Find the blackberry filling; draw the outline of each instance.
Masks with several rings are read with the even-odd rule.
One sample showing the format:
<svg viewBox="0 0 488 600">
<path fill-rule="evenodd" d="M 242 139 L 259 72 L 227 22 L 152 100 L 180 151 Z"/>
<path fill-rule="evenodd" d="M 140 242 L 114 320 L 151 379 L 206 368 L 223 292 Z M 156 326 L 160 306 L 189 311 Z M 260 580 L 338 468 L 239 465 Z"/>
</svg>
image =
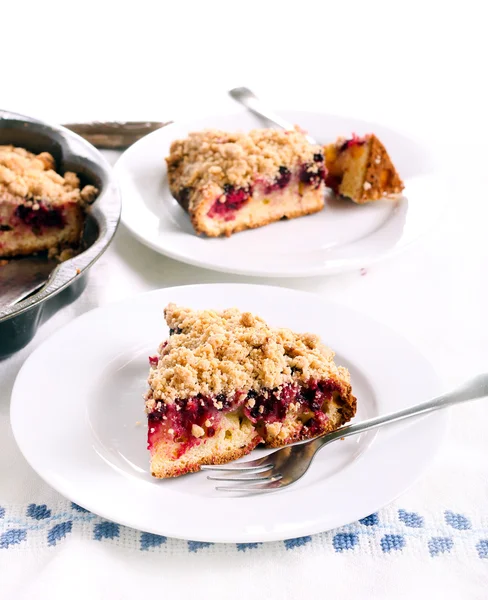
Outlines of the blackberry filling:
<svg viewBox="0 0 488 600">
<path fill-rule="evenodd" d="M 229 184 L 224 184 L 224 194 L 218 198 L 209 210 L 208 215 L 210 218 L 214 218 L 218 217 L 228 221 L 235 219 L 235 212 L 244 206 L 250 198 L 251 193 L 250 189 L 240 188 L 236 188 Z"/>
<path fill-rule="evenodd" d="M 306 386 L 291 383 L 272 390 L 264 390 L 257 393 L 248 394 L 244 413 L 254 424 L 262 419 L 266 422 L 271 423 L 285 418 L 290 403 L 299 403 L 301 411 L 305 413 L 312 412 L 318 413 L 326 417 L 325 413 L 328 404 L 334 394 L 340 391 L 338 386 L 335 382 L 327 381 L 316 382 L 312 381 Z"/>
<path fill-rule="evenodd" d="M 215 433 L 214 418 L 218 411 L 208 398 L 199 395 L 193 398 L 186 400 L 179 399 L 170 405 L 163 402 L 157 402 L 156 409 L 148 415 L 148 449 L 152 448 L 155 442 L 163 438 L 169 437 L 173 441 L 181 444 L 180 455 L 184 453 L 191 446 L 199 443 L 199 438 L 205 435 L 212 438 Z"/>
<path fill-rule="evenodd" d="M 335 192 L 337 193 L 339 189 L 340 185 L 342 181 L 342 177 L 335 175 L 328 174 L 325 180 L 326 186 L 330 188 Z"/>
<path fill-rule="evenodd" d="M 190 197 L 192 190 L 190 187 L 184 187 L 180 189 L 179 193 L 179 197 L 178 199 L 180 204 L 184 210 L 188 211 L 189 207 L 189 203 Z"/>
<path fill-rule="evenodd" d="M 37 211 L 30 207 L 19 205 L 15 211 L 15 216 L 27 225 L 40 230 L 50 227 L 61 228 L 65 225 L 65 220 L 60 210 L 47 208 L 44 204 L 40 203 L 39 202 Z"/>
<path fill-rule="evenodd" d="M 319 187 L 322 181 L 325 180 L 326 175 L 326 171 L 324 167 L 320 167 L 314 171 L 309 168 L 316 168 L 310 164 L 306 164 L 302 166 L 300 174 L 300 182 L 311 186 L 315 189 Z"/>
<path fill-rule="evenodd" d="M 152 447 L 155 441 L 168 436 L 174 442 L 186 444 L 182 453 L 190 446 L 199 443 L 199 437 L 214 437 L 221 413 L 239 411 L 252 422 L 260 432 L 265 425 L 284 420 L 290 405 L 298 402 L 302 421 L 306 427 L 318 433 L 328 418 L 326 414 L 331 399 L 341 391 L 339 385 L 331 380 L 311 381 L 306 385 L 290 383 L 274 389 L 265 388 L 259 391 L 251 390 L 246 395 L 239 393 L 229 397 L 224 394 L 220 394 L 212 398 L 199 395 L 189 399 L 177 399 L 172 405 L 157 401 L 156 408 L 148 416 L 149 423 L 148 448 Z"/>
<path fill-rule="evenodd" d="M 291 173 L 289 169 L 284 166 L 279 166 L 279 174 L 273 183 L 266 185 L 264 191 L 266 193 L 270 193 L 277 190 L 285 188 L 289 183 L 291 179 Z"/>
</svg>

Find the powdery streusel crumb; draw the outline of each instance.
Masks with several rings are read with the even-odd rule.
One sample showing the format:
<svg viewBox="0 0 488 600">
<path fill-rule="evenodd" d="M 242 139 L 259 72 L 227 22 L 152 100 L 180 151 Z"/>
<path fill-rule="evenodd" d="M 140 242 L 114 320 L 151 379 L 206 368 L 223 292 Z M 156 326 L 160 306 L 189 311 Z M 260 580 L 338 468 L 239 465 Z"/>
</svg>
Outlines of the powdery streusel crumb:
<svg viewBox="0 0 488 600">
<path fill-rule="evenodd" d="M 343 375 L 342 367 L 336 367 L 333 361 L 334 353 L 320 342 L 317 336 L 310 334 L 297 334 L 288 329 L 271 328 L 259 317 L 241 312 L 234 308 L 220 312 L 209 310 L 196 311 L 171 304 L 165 309 L 165 317 L 169 327 L 175 331 L 166 344 L 162 344 L 162 352 L 157 366 L 151 369 L 148 382 L 151 388 L 147 396 L 146 409 L 152 411 L 158 399 L 170 403 L 179 398 L 188 398 L 200 394 L 214 398 L 215 403 L 221 400 L 214 397 L 221 393 L 228 395 L 238 391 L 247 393 L 250 389 L 273 388 L 293 380 L 305 382 Z"/>
<path fill-rule="evenodd" d="M 247 133 L 232 133 L 211 129 L 201 131 L 190 133 L 186 139 L 177 140 L 172 143 L 167 161 L 170 183 L 176 176 L 180 187 L 199 188 L 212 182 L 222 186 L 227 183 L 237 187 L 247 187 L 257 179 L 273 181 L 281 166 L 293 170 L 297 165 L 310 164 L 312 169 L 319 169 L 314 162 L 314 154 L 321 153 L 323 149 L 317 145 L 311 145 L 300 130 L 255 129 Z"/>
<path fill-rule="evenodd" d="M 93 185 L 84 186 L 80 191 L 80 182 L 77 175 L 71 172 L 66 172 L 63 177 L 54 171 L 55 165 L 54 158 L 47 152 L 36 155 L 22 148 L 15 147 L 11 145 L 2 145 L 0 149 L 0 196 L 16 196 L 23 200 L 31 200 L 35 211 L 36 201 L 41 200 L 46 201 L 53 205 L 60 203 L 73 202 L 91 203 L 99 192 Z"/>
</svg>

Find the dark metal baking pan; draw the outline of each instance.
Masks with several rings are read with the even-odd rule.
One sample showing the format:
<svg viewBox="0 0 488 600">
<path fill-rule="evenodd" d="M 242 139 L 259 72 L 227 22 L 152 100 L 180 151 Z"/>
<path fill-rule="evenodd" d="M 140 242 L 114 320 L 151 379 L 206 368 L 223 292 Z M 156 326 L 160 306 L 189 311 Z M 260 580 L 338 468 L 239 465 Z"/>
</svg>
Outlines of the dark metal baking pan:
<svg viewBox="0 0 488 600">
<path fill-rule="evenodd" d="M 103 253 L 110 243 L 115 233 L 120 219 L 121 203 L 120 196 L 109 164 L 99 151 L 81 137 L 63 127 L 52 126 L 38 120 L 11 112 L 0 110 L 0 145 L 11 144 L 22 147 L 36 153 L 44 151 L 50 152 L 56 160 L 57 169 L 61 172 L 68 170 L 76 172 L 80 177 L 82 183 L 95 185 L 100 191 L 88 214 L 83 236 L 83 251 L 76 256 L 55 266 L 46 283 L 37 291 L 26 298 L 11 305 L 0 306 L 0 358 L 6 357 L 23 347 L 33 338 L 42 319 L 79 295 L 85 286 L 87 271 Z"/>
</svg>

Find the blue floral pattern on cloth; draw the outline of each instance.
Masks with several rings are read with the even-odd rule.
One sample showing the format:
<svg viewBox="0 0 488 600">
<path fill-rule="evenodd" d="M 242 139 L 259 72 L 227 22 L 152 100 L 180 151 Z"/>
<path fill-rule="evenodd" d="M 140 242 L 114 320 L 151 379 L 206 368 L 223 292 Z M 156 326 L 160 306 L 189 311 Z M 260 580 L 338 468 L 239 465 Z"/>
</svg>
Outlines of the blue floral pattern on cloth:
<svg viewBox="0 0 488 600">
<path fill-rule="evenodd" d="M 266 544 L 258 542 L 219 545 L 201 541 L 182 541 L 148 532 L 140 532 L 99 517 L 75 503 L 64 501 L 52 505 L 31 503 L 23 507 L 0 506 L 0 553 L 7 551 L 22 551 L 33 547 L 51 549 L 76 538 L 90 539 L 98 543 L 114 543 L 137 551 L 198 554 L 202 552 L 234 551 L 238 553 L 257 552 L 270 545 L 287 552 L 299 552 L 308 548 L 317 548 L 338 554 L 361 553 L 372 553 L 378 557 L 397 557 L 409 552 L 419 552 L 428 559 L 437 560 L 447 559 L 468 551 L 472 557 L 484 560 L 488 559 L 488 521 L 486 517 L 476 518 L 447 508 L 436 514 L 423 514 L 403 508 L 388 507 L 365 517 L 356 522 L 334 530 L 310 536 L 304 536 Z"/>
<path fill-rule="evenodd" d="M 340 552 L 351 549 L 359 542 L 359 538 L 357 534 L 351 533 L 339 533 L 334 536 L 333 541 L 333 545 L 336 552 Z"/>
<path fill-rule="evenodd" d="M 164 536 L 158 535 L 156 534 L 142 532 L 140 540 L 140 550 L 147 550 L 150 548 L 158 547 L 165 543 L 168 539 Z"/>
<path fill-rule="evenodd" d="M 452 548 L 454 544 L 452 538 L 446 537 L 433 537 L 428 543 L 429 553 L 430 551 L 431 556 L 435 556 L 441 553 L 449 552 Z"/>
<path fill-rule="evenodd" d="M 27 537 L 27 529 L 10 529 L 0 535 L 0 549 L 7 548 L 13 545 L 18 544 L 24 541 Z"/>
<path fill-rule="evenodd" d="M 477 551 L 479 556 L 479 558 L 488 558 L 488 539 L 481 539 L 476 546 Z"/>
<path fill-rule="evenodd" d="M 366 526 L 371 527 L 377 525 L 379 522 L 379 518 L 377 513 L 374 513 L 364 518 L 359 520 L 359 523 Z"/>
<path fill-rule="evenodd" d="M 444 514 L 445 519 L 446 523 L 455 529 L 460 530 L 464 530 L 471 529 L 471 524 L 468 518 L 461 514 L 454 513 L 448 510 L 446 510 Z"/>
<path fill-rule="evenodd" d="M 260 544 L 260 543 L 255 542 L 253 543 L 237 543 L 237 550 L 245 552 L 246 550 L 251 549 L 257 548 Z"/>
<path fill-rule="evenodd" d="M 50 546 L 56 545 L 57 542 L 65 537 L 69 533 L 71 532 L 72 528 L 72 521 L 68 521 L 57 524 L 53 527 L 48 533 L 47 539 Z"/>
<path fill-rule="evenodd" d="M 188 542 L 188 548 L 190 552 L 196 552 L 201 549 L 212 545 L 208 542 L 188 541 Z"/>
<path fill-rule="evenodd" d="M 95 525 L 94 530 L 94 539 L 99 541 L 103 539 L 112 539 L 120 536 L 120 527 L 118 524 L 108 521 L 103 521 Z"/>
<path fill-rule="evenodd" d="M 37 520 L 48 519 L 51 515 L 51 510 L 48 509 L 46 505 L 42 505 L 30 504 L 27 508 L 27 516 Z"/>
<path fill-rule="evenodd" d="M 418 528 L 424 527 L 424 518 L 417 513 L 412 512 L 408 512 L 402 509 L 398 511 L 399 518 L 407 527 Z"/>
<path fill-rule="evenodd" d="M 288 539 L 283 542 L 285 546 L 288 550 L 308 544 L 312 540 L 311 536 L 305 536 L 296 538 L 290 539 Z"/>
<path fill-rule="evenodd" d="M 406 542 L 404 535 L 392 534 L 387 534 L 382 537 L 380 542 L 382 551 L 386 553 L 395 550 L 401 550 L 405 546 Z"/>
</svg>

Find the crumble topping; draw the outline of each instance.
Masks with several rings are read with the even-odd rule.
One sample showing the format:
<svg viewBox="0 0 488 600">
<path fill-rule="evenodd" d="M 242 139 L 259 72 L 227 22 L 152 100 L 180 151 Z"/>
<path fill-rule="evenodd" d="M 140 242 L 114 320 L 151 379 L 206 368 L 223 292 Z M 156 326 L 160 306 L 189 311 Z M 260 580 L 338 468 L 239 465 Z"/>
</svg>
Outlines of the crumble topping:
<svg viewBox="0 0 488 600">
<path fill-rule="evenodd" d="M 266 426 L 267 432 L 273 436 L 277 436 L 280 432 L 283 426 L 283 423 L 279 422 L 276 422 L 272 423 L 268 423 Z"/>
<path fill-rule="evenodd" d="M 0 145 L 0 197 L 8 194 L 30 201 L 34 211 L 39 209 L 39 201 L 43 200 L 54 204 L 78 201 L 85 203 L 91 203 L 99 192 L 93 185 L 87 185 L 80 189 L 80 182 L 78 176 L 72 172 L 66 172 L 63 177 L 55 171 L 55 161 L 51 154 L 44 152 L 36 155 L 24 149 L 8 145 Z"/>
<path fill-rule="evenodd" d="M 173 332 L 168 341 L 161 344 L 159 361 L 150 371 L 148 382 L 151 388 L 147 394 L 146 409 L 152 411 L 158 399 L 170 404 L 177 399 L 190 398 L 199 394 L 212 397 L 217 408 L 223 404 L 219 394 L 231 395 L 239 392 L 246 393 L 250 390 L 271 389 L 293 381 L 319 380 L 334 377 L 348 377 L 346 370 L 333 364 L 334 353 L 319 341 L 317 336 L 310 334 L 297 334 L 288 329 L 269 327 L 264 320 L 249 313 L 242 313 L 234 308 L 219 312 L 211 310 L 195 311 L 169 303 L 164 312 L 167 323 Z M 253 399 L 248 399 L 250 407 Z"/>
<path fill-rule="evenodd" d="M 198 438 L 203 436 L 205 435 L 205 431 L 203 428 L 196 424 L 193 424 L 191 430 L 193 436 Z"/>
<path fill-rule="evenodd" d="M 310 164 L 310 170 L 319 170 L 313 156 L 323 152 L 320 146 L 310 144 L 300 130 L 255 129 L 247 133 L 231 133 L 213 129 L 207 129 L 202 131 L 190 133 L 186 139 L 173 141 L 170 150 L 170 156 L 166 158 L 170 183 L 176 179 L 180 188 L 188 188 L 201 187 L 210 183 L 215 183 L 222 187 L 227 183 L 239 188 L 247 188 L 256 178 L 271 181 L 275 178 L 280 167 L 285 167 L 291 170 L 299 165 Z"/>
</svg>

